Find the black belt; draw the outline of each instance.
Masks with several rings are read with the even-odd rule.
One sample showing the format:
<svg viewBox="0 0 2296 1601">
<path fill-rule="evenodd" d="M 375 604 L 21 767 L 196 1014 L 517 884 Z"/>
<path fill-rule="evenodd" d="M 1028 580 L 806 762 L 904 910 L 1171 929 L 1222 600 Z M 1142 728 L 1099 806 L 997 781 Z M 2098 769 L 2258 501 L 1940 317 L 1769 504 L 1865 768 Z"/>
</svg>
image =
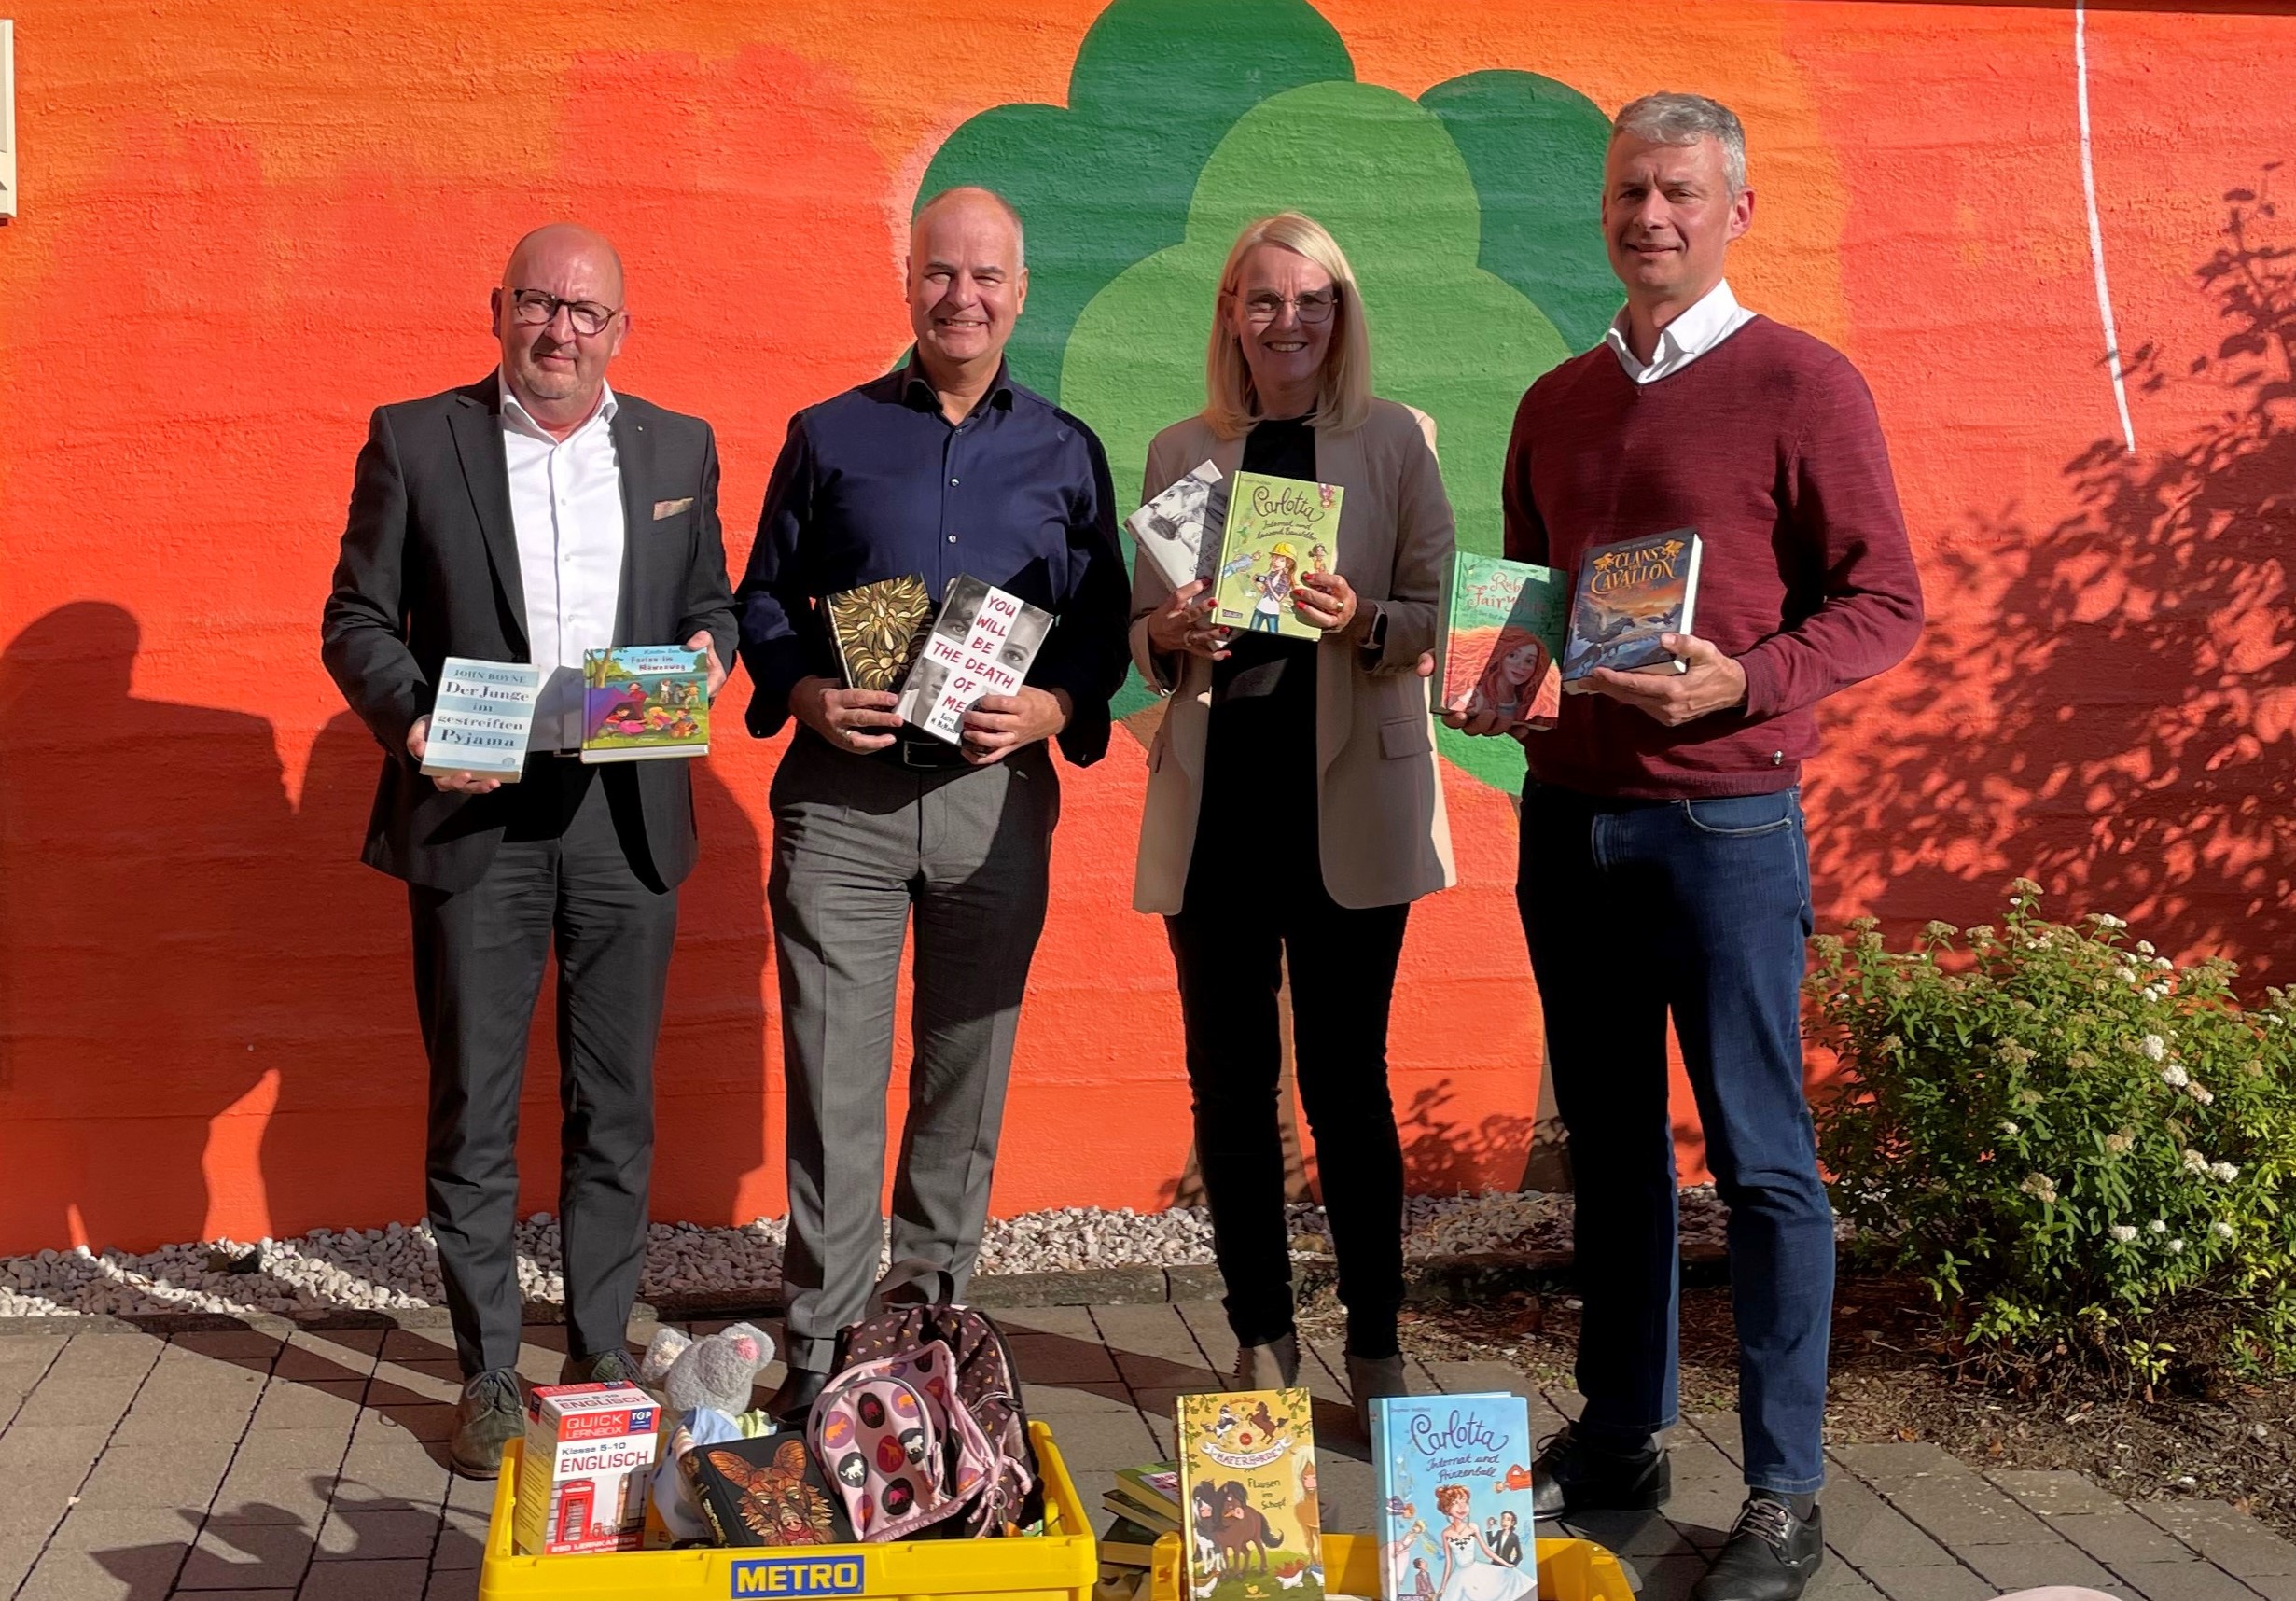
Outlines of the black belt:
<svg viewBox="0 0 2296 1601">
<path fill-rule="evenodd" d="M 959 745 L 931 738 L 915 738 L 903 734 L 897 736 L 893 745 L 870 754 L 873 759 L 891 766 L 911 772 L 941 772 L 967 766 Z"/>
</svg>

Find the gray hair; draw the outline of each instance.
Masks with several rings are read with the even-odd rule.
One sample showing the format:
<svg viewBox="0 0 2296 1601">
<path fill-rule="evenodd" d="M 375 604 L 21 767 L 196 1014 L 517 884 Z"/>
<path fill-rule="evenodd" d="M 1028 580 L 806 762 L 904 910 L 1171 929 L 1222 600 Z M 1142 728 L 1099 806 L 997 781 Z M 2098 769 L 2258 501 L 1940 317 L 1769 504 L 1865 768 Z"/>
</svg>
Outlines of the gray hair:
<svg viewBox="0 0 2296 1601">
<path fill-rule="evenodd" d="M 1733 196 L 1746 188 L 1746 136 L 1739 118 L 1726 106 L 1708 97 L 1680 92 L 1657 92 L 1641 97 L 1621 107 L 1613 121 L 1613 137 L 1623 133 L 1654 144 L 1690 146 L 1709 136 L 1719 142 L 1723 157 L 1725 178 Z"/>
<path fill-rule="evenodd" d="M 1016 207 L 1002 194 L 984 186 L 960 185 L 943 188 L 922 202 L 912 216 L 912 231 L 927 214 L 943 203 L 961 198 L 979 198 L 989 202 L 1009 222 L 1015 237 L 1015 271 L 1025 268 L 1025 239 L 1023 220 Z"/>
</svg>

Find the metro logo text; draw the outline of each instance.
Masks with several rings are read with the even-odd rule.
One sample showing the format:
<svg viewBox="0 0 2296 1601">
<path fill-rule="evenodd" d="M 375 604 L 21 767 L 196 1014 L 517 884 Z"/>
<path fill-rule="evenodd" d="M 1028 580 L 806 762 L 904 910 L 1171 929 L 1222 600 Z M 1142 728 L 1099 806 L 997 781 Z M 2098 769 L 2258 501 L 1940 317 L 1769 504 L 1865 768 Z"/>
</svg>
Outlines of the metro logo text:
<svg viewBox="0 0 2296 1601">
<path fill-rule="evenodd" d="M 828 1559 L 794 1557 L 736 1560 L 731 1570 L 731 1595 L 734 1597 L 859 1594 L 863 1591 L 864 1559 L 856 1556 Z"/>
</svg>

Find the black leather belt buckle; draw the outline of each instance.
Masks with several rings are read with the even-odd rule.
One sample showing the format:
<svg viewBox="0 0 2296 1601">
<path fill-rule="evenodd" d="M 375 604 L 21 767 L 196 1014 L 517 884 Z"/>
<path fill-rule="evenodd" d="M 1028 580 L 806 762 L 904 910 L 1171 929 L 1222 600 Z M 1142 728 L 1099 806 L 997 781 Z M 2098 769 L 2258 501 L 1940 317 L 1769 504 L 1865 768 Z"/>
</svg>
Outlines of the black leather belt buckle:
<svg viewBox="0 0 2296 1601">
<path fill-rule="evenodd" d="M 951 749 L 936 743 L 917 742 L 904 739 L 898 745 L 901 764 L 906 768 L 924 771 L 936 771 L 946 767 Z"/>
</svg>

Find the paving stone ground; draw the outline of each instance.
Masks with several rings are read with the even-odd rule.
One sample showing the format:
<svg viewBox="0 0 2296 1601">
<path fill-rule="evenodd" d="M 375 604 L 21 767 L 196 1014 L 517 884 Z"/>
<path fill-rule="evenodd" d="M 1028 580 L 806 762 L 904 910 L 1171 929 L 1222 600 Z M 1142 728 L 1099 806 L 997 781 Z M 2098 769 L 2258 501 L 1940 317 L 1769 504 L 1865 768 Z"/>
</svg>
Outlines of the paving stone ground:
<svg viewBox="0 0 2296 1601">
<path fill-rule="evenodd" d="M 474 1601 L 492 1487 L 452 1477 L 442 1456 L 458 1377 L 444 1330 L 394 1329 L 322 1333 L 0 1333 L 0 1595 L 14 1601 Z M 2077 1473 L 1979 1471 L 1929 1443 L 1837 1446 L 1824 1499 L 1829 1556 L 1810 1601 L 1977 1601 L 2034 1584 L 2081 1583 L 2130 1601 L 2296 1601 L 2296 1545 L 2218 1501 L 2122 1502 Z M 1049 1421 L 1091 1509 L 1120 1469 L 1170 1454 L 1173 1397 L 1215 1385 L 1235 1354 L 1217 1305 L 1186 1303 L 1037 1308 L 1005 1314 L 1033 1413 Z M 1647 1601 L 1680 1601 L 1705 1570 L 1742 1500 L 1734 1416 L 1694 1413 L 1672 1435 L 1675 1495 L 1663 1513 L 1592 1518 L 1579 1530 L 1621 1552 Z M 1373 1481 L 1367 1445 L 1356 1435 L 1339 1352 L 1312 1346 L 1302 1379 L 1315 1395 L 1326 1526 L 1361 1532 L 1370 1526 Z M 1439 1363 L 1417 1365 L 1413 1386 L 1430 1391 L 1507 1388 L 1525 1394 L 1541 1430 L 1574 1413 L 1576 1397 L 1538 1391 L 1503 1365 Z M 562 1331 L 528 1329 L 520 1369 L 532 1380 L 555 1378 Z"/>
</svg>

